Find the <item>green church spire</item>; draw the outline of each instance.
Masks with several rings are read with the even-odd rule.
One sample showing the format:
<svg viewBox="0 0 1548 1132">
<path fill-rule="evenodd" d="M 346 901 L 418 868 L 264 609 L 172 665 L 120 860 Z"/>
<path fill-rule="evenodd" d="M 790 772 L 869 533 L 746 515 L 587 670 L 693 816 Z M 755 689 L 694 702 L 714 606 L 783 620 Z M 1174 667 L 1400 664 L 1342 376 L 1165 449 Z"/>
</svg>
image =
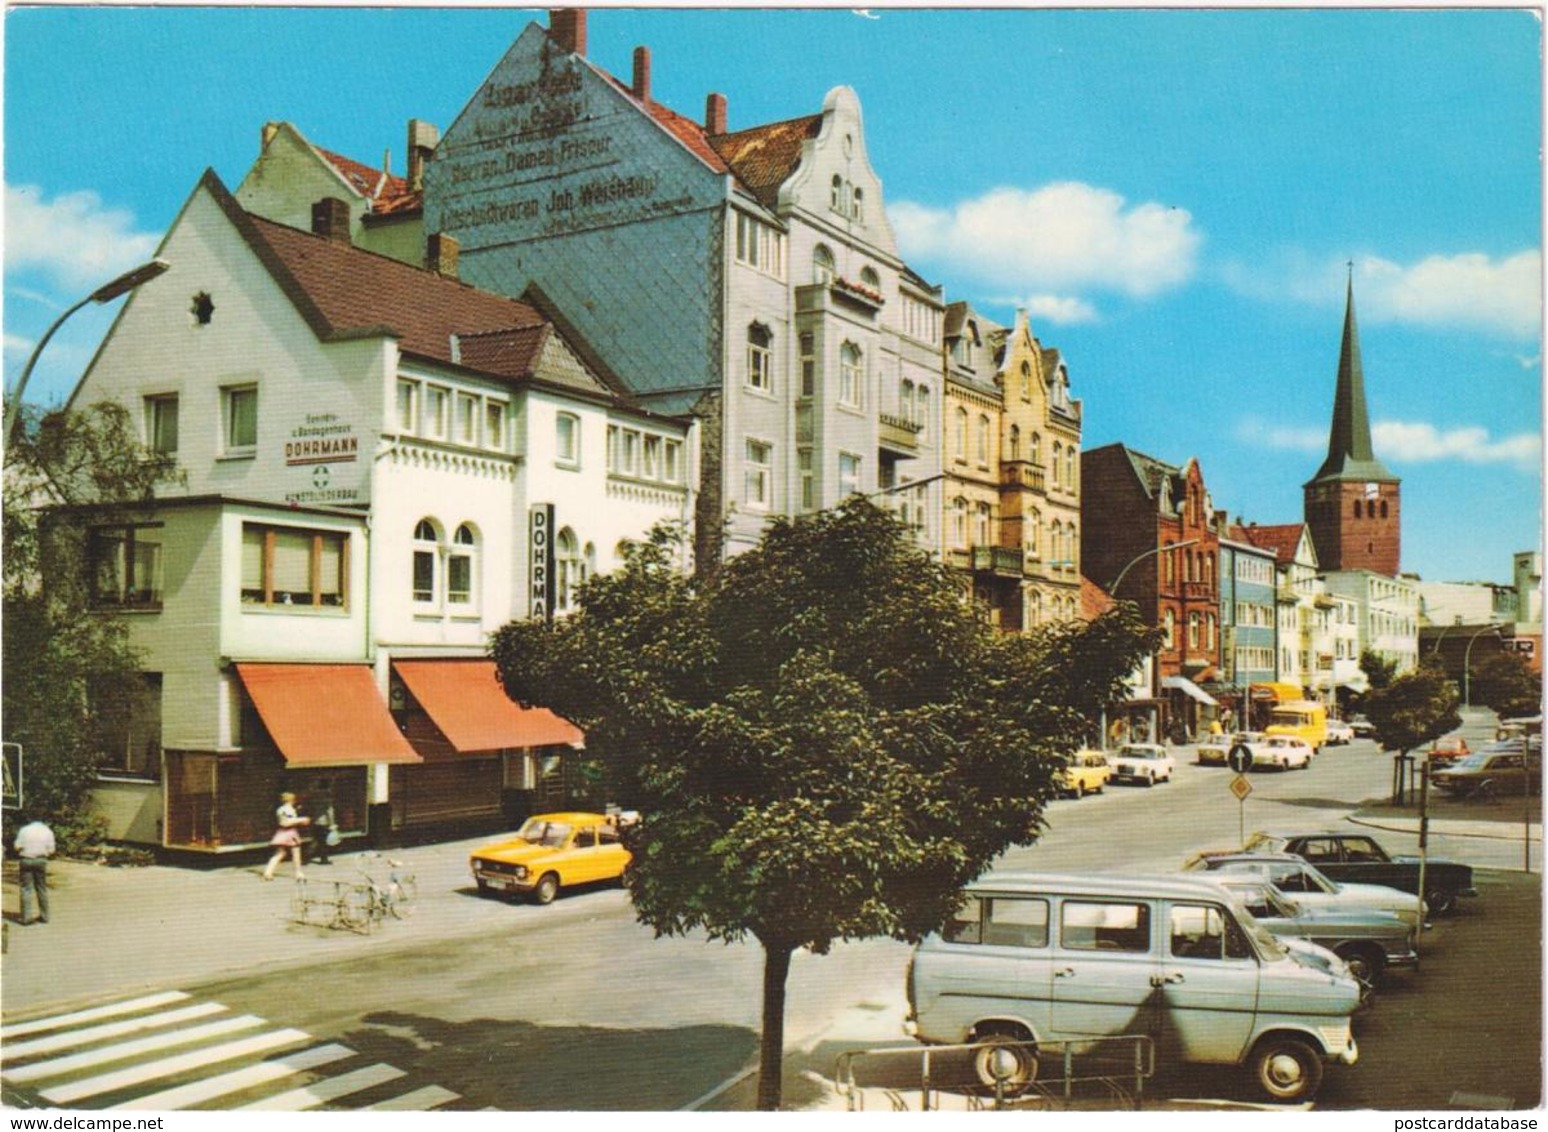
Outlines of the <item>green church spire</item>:
<svg viewBox="0 0 1548 1132">
<path fill-rule="evenodd" d="M 1312 481 L 1346 480 L 1395 481 L 1396 479 L 1374 455 L 1371 442 L 1353 294 L 1351 265 L 1346 302 L 1346 310 L 1331 429 L 1327 456 Z"/>
</svg>

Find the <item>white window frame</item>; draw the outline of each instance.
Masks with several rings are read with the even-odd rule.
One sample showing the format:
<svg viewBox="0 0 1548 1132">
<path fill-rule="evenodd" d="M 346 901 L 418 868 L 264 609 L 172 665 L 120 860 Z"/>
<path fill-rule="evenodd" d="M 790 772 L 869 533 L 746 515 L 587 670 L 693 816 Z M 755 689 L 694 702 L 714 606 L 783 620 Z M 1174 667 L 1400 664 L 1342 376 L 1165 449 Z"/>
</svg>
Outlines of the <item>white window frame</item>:
<svg viewBox="0 0 1548 1132">
<path fill-rule="evenodd" d="M 145 447 L 159 455 L 176 456 L 179 446 L 179 396 L 175 393 L 163 393 L 145 396 L 143 400 L 144 409 Z M 170 444 L 166 443 L 166 425 L 170 418 Z"/>
<path fill-rule="evenodd" d="M 744 489 L 746 506 L 751 510 L 763 512 L 773 509 L 773 465 L 774 444 L 749 437 L 745 441 L 745 480 Z"/>
<path fill-rule="evenodd" d="M 579 469 L 581 461 L 581 418 L 573 413 L 560 411 L 555 417 L 555 464 L 560 467 L 571 469 Z"/>
<path fill-rule="evenodd" d="M 226 457 L 250 457 L 256 455 L 258 424 L 258 387 L 256 383 L 249 382 L 224 386 L 220 388 L 221 412 L 221 454 Z M 252 434 L 250 439 L 238 439 L 233 435 L 239 423 L 237 416 L 240 401 L 251 396 Z"/>
<path fill-rule="evenodd" d="M 678 484 L 683 482 L 684 473 L 683 454 L 683 442 L 674 438 L 665 438 L 663 445 L 663 478 L 667 483 Z"/>
<path fill-rule="evenodd" d="M 453 418 L 455 442 L 472 447 L 481 446 L 481 400 L 477 395 L 460 391 L 455 393 Z"/>
<path fill-rule="evenodd" d="M 423 388 L 421 411 L 421 435 L 431 439 L 444 441 L 449 437 L 451 402 L 451 388 L 427 383 Z"/>
<path fill-rule="evenodd" d="M 764 395 L 773 395 L 773 335 L 771 330 L 762 323 L 754 322 L 747 328 L 747 358 L 746 383 L 749 389 Z"/>
<path fill-rule="evenodd" d="M 411 560 L 411 601 L 417 610 L 438 608 L 442 578 L 440 527 L 434 520 L 423 518 L 414 525 Z M 429 587 L 419 587 L 419 569 L 422 562 L 429 565 Z"/>
<path fill-rule="evenodd" d="M 838 397 L 839 404 L 852 408 L 863 408 L 864 362 L 864 353 L 856 343 L 847 340 L 840 348 L 840 375 Z"/>
<path fill-rule="evenodd" d="M 478 609 L 479 563 L 479 545 L 477 533 L 469 523 L 462 523 L 456 529 L 446 555 L 446 599 L 448 608 L 454 613 L 467 614 L 475 613 Z M 464 562 L 467 575 L 465 589 L 456 588 L 454 583 L 458 562 Z"/>
<path fill-rule="evenodd" d="M 506 424 L 508 417 L 508 403 L 502 400 L 486 399 L 484 406 L 484 445 L 494 451 L 505 452 L 507 447 L 506 432 Z"/>
<path fill-rule="evenodd" d="M 840 498 L 860 493 L 863 462 L 861 455 L 841 451 L 838 455 L 838 486 Z"/>
<path fill-rule="evenodd" d="M 397 427 L 400 432 L 413 434 L 417 431 L 420 400 L 420 382 L 399 377 L 396 382 L 395 409 Z"/>
</svg>

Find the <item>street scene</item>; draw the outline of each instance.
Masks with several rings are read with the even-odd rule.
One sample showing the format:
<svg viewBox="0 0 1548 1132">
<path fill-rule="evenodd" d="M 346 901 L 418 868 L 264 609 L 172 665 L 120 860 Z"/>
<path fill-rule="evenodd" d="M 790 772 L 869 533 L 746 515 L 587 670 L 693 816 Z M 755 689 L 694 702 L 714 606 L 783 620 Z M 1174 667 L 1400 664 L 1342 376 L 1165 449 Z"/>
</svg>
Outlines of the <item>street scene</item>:
<svg viewBox="0 0 1548 1132">
<path fill-rule="evenodd" d="M 3 772 L 0 1105 L 23 1111 L 507 1113 L 1195 1112 L 1510 1113 L 1542 1107 L 1541 22 L 1524 10 L 334 9 L 51 4 L 6 13 Z"/>
</svg>

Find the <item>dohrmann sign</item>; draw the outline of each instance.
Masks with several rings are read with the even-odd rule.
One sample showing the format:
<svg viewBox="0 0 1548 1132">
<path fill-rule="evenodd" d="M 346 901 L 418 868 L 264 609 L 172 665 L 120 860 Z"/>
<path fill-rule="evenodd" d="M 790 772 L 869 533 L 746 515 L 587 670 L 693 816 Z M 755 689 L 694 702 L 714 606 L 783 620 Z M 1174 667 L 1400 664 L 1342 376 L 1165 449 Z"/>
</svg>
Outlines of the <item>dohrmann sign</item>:
<svg viewBox="0 0 1548 1132">
<path fill-rule="evenodd" d="M 553 529 L 555 509 L 553 504 L 533 504 L 529 512 L 529 615 L 531 619 L 552 620 L 554 609 L 553 583 L 555 567 L 554 556 Z"/>
</svg>

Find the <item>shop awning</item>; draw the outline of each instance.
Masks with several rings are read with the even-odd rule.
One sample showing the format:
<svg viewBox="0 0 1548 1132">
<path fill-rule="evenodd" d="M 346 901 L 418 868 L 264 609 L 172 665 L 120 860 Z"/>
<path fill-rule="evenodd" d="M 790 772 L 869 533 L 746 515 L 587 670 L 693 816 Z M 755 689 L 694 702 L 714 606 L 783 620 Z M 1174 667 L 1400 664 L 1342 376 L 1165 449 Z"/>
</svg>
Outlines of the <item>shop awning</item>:
<svg viewBox="0 0 1548 1132">
<path fill-rule="evenodd" d="M 524 708 L 509 699 L 499 681 L 493 660 L 395 660 L 393 667 L 400 679 L 454 748 L 460 752 L 559 745 L 584 746 L 584 732 L 545 708 Z"/>
<path fill-rule="evenodd" d="M 1164 688 L 1181 690 L 1190 697 L 1205 705 L 1218 706 L 1215 699 L 1186 677 L 1176 676 L 1168 676 L 1163 678 L 1162 684 Z"/>
<path fill-rule="evenodd" d="M 288 764 L 307 766 L 343 766 L 370 763 L 417 763 L 423 761 L 398 730 L 377 688 L 369 665 L 240 663 L 234 665 L 268 732 Z"/>
</svg>

